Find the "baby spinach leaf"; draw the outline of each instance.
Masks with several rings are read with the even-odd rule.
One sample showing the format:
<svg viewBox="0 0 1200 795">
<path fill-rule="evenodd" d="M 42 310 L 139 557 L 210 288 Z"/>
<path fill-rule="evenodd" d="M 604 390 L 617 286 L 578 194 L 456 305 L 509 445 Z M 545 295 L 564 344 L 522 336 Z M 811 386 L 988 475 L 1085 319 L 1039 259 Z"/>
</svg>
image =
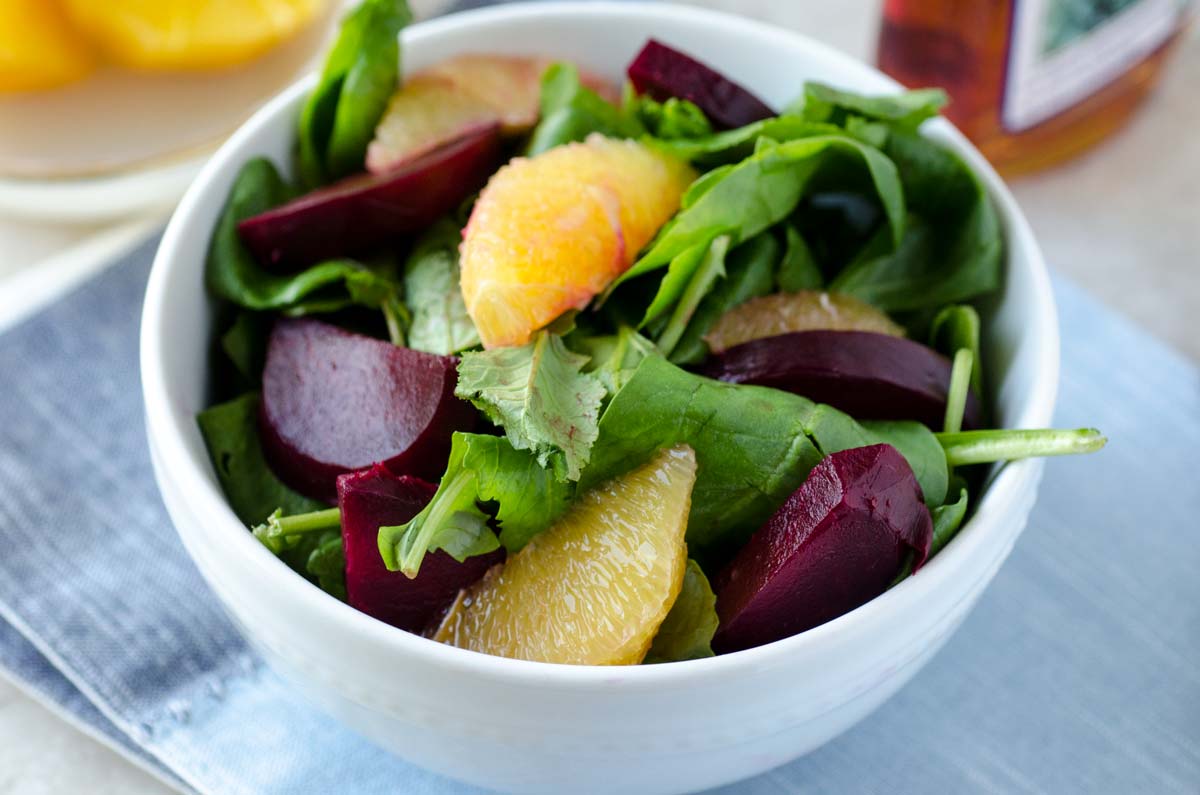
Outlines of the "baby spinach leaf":
<svg viewBox="0 0 1200 795">
<path fill-rule="evenodd" d="M 447 218 L 437 222 L 416 243 L 405 265 L 404 282 L 405 301 L 411 314 L 408 336 L 409 348 L 442 355 L 449 355 L 480 345 L 479 335 L 466 309 L 460 287 L 459 244 L 462 232 L 455 222 Z"/>
<path fill-rule="evenodd" d="M 532 156 L 563 144 L 583 140 L 593 132 L 616 138 L 633 138 L 642 134 L 643 129 L 638 121 L 581 83 L 577 69 L 572 64 L 556 63 L 548 67 L 542 78 L 540 120 L 532 134 L 526 151 L 527 155 Z"/>
<path fill-rule="evenodd" d="M 785 392 L 761 387 L 725 384 L 688 373 L 657 356 L 644 359 L 627 383 L 612 399 L 601 418 L 598 438 L 592 449 L 592 457 L 578 484 L 584 490 L 639 465 L 657 450 L 680 443 L 688 444 L 696 451 L 698 467 L 687 534 L 688 545 L 702 554 L 718 547 L 725 548 L 746 540 L 799 485 L 822 456 L 806 435 L 804 426 L 816 407 L 811 401 Z"/>
<path fill-rule="evenodd" d="M 340 530 L 326 532 L 317 537 L 314 548 L 309 553 L 305 562 L 305 571 L 316 584 L 331 595 L 343 601 L 347 599 L 345 570 L 346 563 L 342 536 Z"/>
<path fill-rule="evenodd" d="M 682 137 L 656 141 L 656 145 L 674 154 L 681 159 L 701 163 L 705 165 L 726 164 L 742 160 L 752 154 L 759 140 L 766 139 L 780 142 L 815 136 L 842 135 L 844 131 L 835 125 L 815 123 L 800 117 L 786 115 L 761 120 L 742 127 L 706 135 Z"/>
<path fill-rule="evenodd" d="M 752 298 L 773 292 L 777 264 L 780 260 L 780 244 L 773 233 L 765 232 L 752 238 L 731 251 L 726 259 L 726 277 L 718 282 L 699 305 L 679 340 L 670 353 L 669 359 L 676 364 L 697 364 L 708 355 L 708 347 L 703 338 L 717 320 L 726 312 Z"/>
<path fill-rule="evenodd" d="M 897 243 L 904 234 L 905 201 L 896 167 L 880 152 L 848 137 L 818 136 L 768 146 L 722 174 L 720 179 L 706 186 L 706 190 L 674 218 L 640 260 L 616 281 L 614 286 L 667 265 L 689 249 L 708 244 L 718 236 L 728 234 L 735 245 L 763 231 L 787 217 L 796 207 L 809 184 L 823 169 L 841 172 L 851 165 L 865 172 L 885 209 L 892 237 Z M 699 267 L 699 258 L 694 258 L 676 267 L 676 273 L 668 284 L 666 280 L 655 301 L 660 305 L 673 305 L 692 274 L 684 265 L 693 261 Z"/>
<path fill-rule="evenodd" d="M 356 303 L 376 307 L 397 293 L 396 285 L 384 276 L 353 260 L 343 259 L 322 263 L 295 274 L 281 274 L 270 272 L 258 264 L 240 239 L 237 230 L 238 222 L 285 202 L 290 197 L 290 191 L 273 165 L 265 159 L 255 158 L 245 164 L 236 178 L 229 197 L 216 226 L 207 257 L 205 275 L 207 286 L 213 294 L 246 309 L 258 311 L 278 310 L 296 314 L 335 311 Z"/>
<path fill-rule="evenodd" d="M 969 305 L 956 304 L 942 308 L 933 318 L 929 334 L 929 344 L 947 356 L 953 356 L 957 350 L 965 348 L 972 352 L 974 365 L 971 370 L 971 385 L 977 396 L 981 398 L 985 395 L 982 376 L 980 333 L 981 323 L 977 311 Z"/>
<path fill-rule="evenodd" d="M 643 662 L 649 664 L 683 661 L 714 656 L 711 643 L 719 622 L 715 607 L 716 597 L 704 573 L 695 561 L 688 559 L 681 590 L 654 638 L 650 649 Z"/>
<path fill-rule="evenodd" d="M 937 554 L 955 535 L 963 523 L 968 507 L 968 492 L 966 488 L 961 488 L 957 501 L 931 509 L 931 514 L 933 521 L 933 538 L 929 556 Z"/>
<path fill-rule="evenodd" d="M 820 289 L 823 285 L 823 275 L 813 254 L 800 232 L 790 223 L 784 223 L 786 246 L 783 258 L 779 265 L 776 282 L 780 291 L 785 292 Z"/>
<path fill-rule="evenodd" d="M 707 296 L 717 281 L 725 276 L 725 258 L 729 247 L 730 237 L 723 235 L 716 238 L 707 248 L 699 265 L 694 268 L 666 325 L 657 338 L 657 346 L 664 355 L 670 356 L 703 299 Z M 654 318 L 654 311 L 660 300 L 657 295 L 643 321 L 643 325 Z M 673 273 L 669 270 L 659 291 L 659 295 L 672 290 L 667 284 Z"/>
<path fill-rule="evenodd" d="M 947 102 L 947 94 L 940 89 L 919 89 L 892 95 L 867 96 L 834 88 L 817 82 L 807 82 L 802 97 L 790 112 L 799 114 L 809 121 L 830 123 L 839 126 L 845 126 L 850 118 L 857 117 L 885 122 L 889 125 L 902 130 L 913 131 L 924 121 L 937 115 Z"/>
<path fill-rule="evenodd" d="M 379 543 L 381 554 L 387 567 L 414 578 L 426 553 L 442 548 L 459 560 L 492 551 L 502 542 L 510 552 L 518 551 L 530 538 L 548 528 L 566 508 L 574 494 L 574 484 L 560 482 L 528 452 L 516 450 L 502 437 L 460 433 L 454 433 L 447 469 L 432 500 L 417 516 L 404 525 L 380 528 Z M 500 529 L 500 540 L 487 528 L 489 517 L 479 503 L 494 505 Z"/>
<path fill-rule="evenodd" d="M 278 508 L 285 514 L 307 513 L 327 506 L 319 502 L 298 494 L 281 482 L 269 468 L 260 444 L 258 417 L 259 397 L 257 393 L 248 393 L 232 401 L 214 406 L 199 413 L 197 420 L 220 484 L 234 513 L 248 526 L 256 524 Z"/>
<path fill-rule="evenodd" d="M 238 312 L 233 323 L 220 337 L 220 347 L 246 384 L 257 385 L 261 380 L 261 376 L 265 361 L 268 338 L 273 321 L 271 315 L 242 310 Z"/>
<path fill-rule="evenodd" d="M 560 337 L 543 330 L 524 346 L 499 348 L 465 353 L 459 364 L 459 378 L 455 394 L 474 403 L 490 420 L 504 428 L 507 438 L 515 449 L 533 451 L 541 466 L 553 466 L 564 479 L 578 480 L 582 469 L 588 462 L 591 446 L 596 438 L 601 403 L 606 393 L 600 378 L 582 371 L 588 358 L 569 351 Z"/>
<path fill-rule="evenodd" d="M 834 279 L 830 289 L 849 293 L 887 311 L 905 311 L 935 308 L 991 292 L 999 286 L 1002 262 L 1002 241 L 998 218 L 983 186 L 971 169 L 955 153 L 919 135 L 892 131 L 885 151 L 897 166 L 903 180 L 909 209 L 913 212 L 904 240 L 895 248 L 881 232 L 868 242 L 861 254 Z"/>
<path fill-rule="evenodd" d="M 298 157 L 301 179 L 310 188 L 362 169 L 367 146 L 397 84 L 400 67 L 399 32 L 413 19 L 406 0 L 363 0 L 342 21 L 338 36 L 328 54 L 317 86 L 301 110 L 298 127 Z"/>
</svg>

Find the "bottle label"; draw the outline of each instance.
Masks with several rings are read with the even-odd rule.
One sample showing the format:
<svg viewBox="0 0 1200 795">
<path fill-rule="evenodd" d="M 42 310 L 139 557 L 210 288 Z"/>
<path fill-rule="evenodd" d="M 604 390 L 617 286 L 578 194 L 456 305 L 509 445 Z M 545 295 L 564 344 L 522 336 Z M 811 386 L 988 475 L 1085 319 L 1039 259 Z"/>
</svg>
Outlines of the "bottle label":
<svg viewBox="0 0 1200 795">
<path fill-rule="evenodd" d="M 1181 26 L 1187 3 L 1180 0 L 1015 0 L 1001 121 L 1009 132 L 1020 132 L 1043 122 L 1083 100 L 1116 79 L 1163 44 Z"/>
</svg>

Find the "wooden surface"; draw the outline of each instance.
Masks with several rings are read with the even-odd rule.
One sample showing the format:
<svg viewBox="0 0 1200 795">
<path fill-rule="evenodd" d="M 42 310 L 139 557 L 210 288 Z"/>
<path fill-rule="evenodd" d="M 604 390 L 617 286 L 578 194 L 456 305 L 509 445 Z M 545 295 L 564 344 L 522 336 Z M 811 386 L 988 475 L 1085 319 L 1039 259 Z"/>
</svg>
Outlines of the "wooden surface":
<svg viewBox="0 0 1200 795">
<path fill-rule="evenodd" d="M 1200 140 L 1200 103 L 1196 102 L 1195 87 L 1200 81 L 1200 28 L 1195 28 L 1178 52 L 1160 90 L 1131 125 L 1109 141 L 1066 166 L 1018 182 L 1013 186 L 1052 265 L 1195 358 L 1200 358 L 1200 335 L 1193 330 L 1193 318 L 1200 313 Z M 168 789 L 106 748 L 89 739 L 0 679 L 0 793 L 19 795 L 84 792 L 94 795 L 164 795 Z M 772 0 L 699 0 L 694 4 L 733 10 L 815 36 L 859 57 L 870 57 L 878 0 L 776 2 Z M 11 290 L 4 278 L 94 230 L 27 229 L 23 249 L 7 248 L 0 262 L 0 290 Z M 0 219 L 0 236 L 14 231 L 13 223 Z"/>
</svg>

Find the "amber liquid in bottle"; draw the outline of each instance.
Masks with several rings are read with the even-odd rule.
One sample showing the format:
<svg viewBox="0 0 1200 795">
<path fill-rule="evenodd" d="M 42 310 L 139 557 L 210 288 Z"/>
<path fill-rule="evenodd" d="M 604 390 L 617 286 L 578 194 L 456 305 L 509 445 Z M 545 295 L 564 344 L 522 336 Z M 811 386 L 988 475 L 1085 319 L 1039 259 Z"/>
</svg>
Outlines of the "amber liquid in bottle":
<svg viewBox="0 0 1200 795">
<path fill-rule="evenodd" d="M 1082 90 L 1083 95 L 1050 110 L 1043 106 L 1029 123 L 1014 124 L 1005 107 L 1015 89 L 1012 59 L 1019 57 L 1014 36 L 1029 34 L 1017 17 L 1018 5 L 1029 0 L 885 0 L 877 54 L 878 66 L 908 87 L 941 86 L 952 96 L 945 113 L 1002 173 L 1013 175 L 1037 170 L 1062 160 L 1100 141 L 1127 121 L 1153 87 L 1187 14 L 1178 1 L 1174 20 L 1166 6 L 1158 7 L 1159 18 L 1130 18 L 1128 13 L 1138 0 L 1096 0 L 1091 11 L 1097 21 L 1094 34 L 1107 36 L 1107 48 L 1073 53 L 1082 69 L 1101 63 L 1117 64 L 1118 74 L 1095 79 L 1097 85 Z M 1059 66 L 1071 66 L 1061 55 L 1069 47 L 1092 46 L 1086 41 L 1092 30 L 1057 32 L 1069 42 L 1050 53 L 1060 55 Z M 1153 24 L 1154 30 L 1118 30 L 1116 24 L 1131 26 Z M 1045 0 L 1040 7 L 1044 9 L 1067 0 Z M 1038 30 L 1040 42 L 1058 41 Z M 1138 48 L 1128 44 L 1140 35 Z M 1047 44 L 1034 44 L 1034 53 Z"/>
</svg>

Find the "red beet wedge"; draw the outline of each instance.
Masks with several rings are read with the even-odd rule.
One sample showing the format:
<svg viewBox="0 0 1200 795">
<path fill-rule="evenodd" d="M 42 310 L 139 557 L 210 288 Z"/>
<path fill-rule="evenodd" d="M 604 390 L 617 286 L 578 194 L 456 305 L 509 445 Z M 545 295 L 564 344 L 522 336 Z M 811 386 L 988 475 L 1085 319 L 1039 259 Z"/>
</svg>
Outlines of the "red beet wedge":
<svg viewBox="0 0 1200 795">
<path fill-rule="evenodd" d="M 914 571 L 926 561 L 932 540 L 932 522 L 914 474 L 903 456 L 888 444 L 846 450 L 826 457 L 769 521 L 750 540 L 714 581 L 720 624 L 712 645 L 719 653 L 754 647 L 805 631 L 850 611 L 885 591 L 911 551 Z"/>
<path fill-rule="evenodd" d="M 425 555 L 418 577 L 411 579 L 399 572 L 388 571 L 380 555 L 377 538 L 379 527 L 400 525 L 410 520 L 426 505 L 436 491 L 435 485 L 413 477 L 397 477 L 379 465 L 365 471 L 343 475 L 336 480 L 346 563 L 346 584 L 349 605 L 391 625 L 413 632 L 420 632 L 439 618 L 460 590 L 479 579 L 489 567 L 503 560 L 503 551 L 472 557 L 460 563 L 442 550 Z"/>
<path fill-rule="evenodd" d="M 286 484 L 306 495 L 331 502 L 336 499 L 336 476 L 381 462 L 394 473 L 436 478 L 445 468 L 452 431 L 470 429 L 474 415 L 470 405 L 455 397 L 456 359 L 403 348 L 311 319 L 284 319 L 276 323 L 269 341 L 263 380 L 260 426 L 264 452 L 273 470 Z"/>
<path fill-rule="evenodd" d="M 830 405 L 859 419 L 916 420 L 938 430 L 943 426 L 952 363 L 931 348 L 908 339 L 870 332 L 821 330 L 789 333 L 739 344 L 710 359 L 704 374 L 722 381 L 767 386 L 787 391 Z M 975 395 L 969 393 L 962 428 L 979 428 L 982 410 Z"/>
<path fill-rule="evenodd" d="M 238 226 L 239 236 L 260 264 L 283 270 L 294 269 L 327 259 L 366 252 L 422 230 L 443 214 L 455 208 L 496 170 L 502 158 L 499 121 L 475 128 L 454 141 L 404 163 L 399 168 L 384 173 L 356 175 L 300 197 L 284 205 L 244 220 Z"/>
<path fill-rule="evenodd" d="M 743 126 L 775 115 L 771 108 L 743 87 L 689 56 L 651 38 L 628 67 L 627 74 L 635 89 L 660 101 L 673 97 L 689 100 L 700 108 L 717 128 L 729 129 Z"/>
</svg>

